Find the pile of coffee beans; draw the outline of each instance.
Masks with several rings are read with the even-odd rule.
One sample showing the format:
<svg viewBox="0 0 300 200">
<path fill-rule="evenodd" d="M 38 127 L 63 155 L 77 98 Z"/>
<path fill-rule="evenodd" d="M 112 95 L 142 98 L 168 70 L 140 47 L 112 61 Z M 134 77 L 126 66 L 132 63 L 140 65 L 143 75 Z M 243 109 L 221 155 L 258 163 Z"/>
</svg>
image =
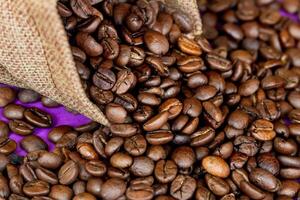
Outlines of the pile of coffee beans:
<svg viewBox="0 0 300 200">
<path fill-rule="evenodd" d="M 94 123 L 75 128 L 64 126 L 54 127 L 47 136 L 56 146 L 53 152 L 49 152 L 44 142 L 31 134 L 35 127 L 51 127 L 51 116 L 35 108 L 25 108 L 11 103 L 17 94 L 5 87 L 0 90 L 0 106 L 5 107 L 4 115 L 12 121 L 8 124 L 0 123 L 0 198 L 12 200 L 94 200 L 98 199 L 111 200 L 168 200 L 181 199 L 212 200 L 217 199 L 228 200 L 273 199 L 286 200 L 300 198 L 300 186 L 297 180 L 300 176 L 300 25 L 279 14 L 279 9 L 284 8 L 287 12 L 296 13 L 300 2 L 292 0 L 220 0 L 198 1 L 203 21 L 203 35 L 192 39 L 188 33 L 192 30 L 193 22 L 187 15 L 156 0 L 59 0 L 57 7 L 65 26 L 78 72 L 83 86 L 91 100 L 102 109 L 110 123 L 110 127 L 104 127 Z M 12 153 L 16 144 L 7 137 L 9 128 L 18 134 L 27 135 L 20 144 L 29 153 L 23 159 Z M 26 90 L 17 96 L 21 101 L 29 102 L 40 96 Z M 43 103 L 56 106 L 55 102 L 48 99 Z"/>
</svg>

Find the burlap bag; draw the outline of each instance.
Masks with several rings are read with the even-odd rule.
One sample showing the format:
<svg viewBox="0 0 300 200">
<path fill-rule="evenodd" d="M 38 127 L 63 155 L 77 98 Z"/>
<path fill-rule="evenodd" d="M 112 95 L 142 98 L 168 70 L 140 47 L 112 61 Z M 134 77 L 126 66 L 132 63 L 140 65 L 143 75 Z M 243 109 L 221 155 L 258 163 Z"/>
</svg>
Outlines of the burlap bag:
<svg viewBox="0 0 300 200">
<path fill-rule="evenodd" d="M 0 0 L 0 82 L 20 87 L 33 89 L 43 95 L 48 97 L 104 125 L 109 125 L 108 121 L 98 107 L 91 102 L 87 97 L 80 82 L 76 69 L 63 25 L 56 8 L 56 0 Z M 196 0 L 166 0 L 167 3 L 177 8 L 188 11 L 188 12 L 195 22 L 194 34 L 201 34 L 201 23 L 198 9 L 197 8 Z"/>
</svg>

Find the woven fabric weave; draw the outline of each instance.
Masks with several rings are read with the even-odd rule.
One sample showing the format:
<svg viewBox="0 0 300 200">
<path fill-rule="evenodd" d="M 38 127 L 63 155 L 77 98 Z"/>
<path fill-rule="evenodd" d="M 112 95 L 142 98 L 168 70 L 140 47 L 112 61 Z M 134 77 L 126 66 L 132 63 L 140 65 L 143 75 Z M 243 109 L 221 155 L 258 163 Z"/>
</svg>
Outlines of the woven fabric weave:
<svg viewBox="0 0 300 200">
<path fill-rule="evenodd" d="M 107 120 L 99 108 L 88 99 L 82 86 L 77 72 L 68 41 L 62 22 L 56 8 L 57 0 L 0 0 L 0 82 L 19 87 L 33 89 L 41 94 L 50 98 L 104 125 L 109 125 Z M 171 6 L 182 7 L 178 5 L 186 6 L 194 4 L 194 11 L 198 12 L 196 0 L 188 1 L 190 0 L 172 0 Z M 198 13 L 196 32 L 201 34 L 201 27 L 199 33 L 199 23 L 201 24 L 200 18 Z"/>
</svg>

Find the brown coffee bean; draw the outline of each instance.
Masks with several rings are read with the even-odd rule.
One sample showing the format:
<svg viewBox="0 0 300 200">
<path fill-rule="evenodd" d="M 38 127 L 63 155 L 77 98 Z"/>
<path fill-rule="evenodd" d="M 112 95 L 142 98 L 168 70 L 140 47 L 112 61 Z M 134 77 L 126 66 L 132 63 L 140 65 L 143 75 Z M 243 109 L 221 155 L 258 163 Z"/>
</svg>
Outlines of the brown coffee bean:
<svg viewBox="0 0 300 200">
<path fill-rule="evenodd" d="M 103 52 L 103 47 L 88 33 L 83 32 L 79 32 L 76 36 L 76 42 L 77 44 L 87 55 L 92 56 L 98 56 L 102 54 Z"/>
<path fill-rule="evenodd" d="M 126 184 L 123 180 L 115 178 L 111 178 L 109 179 L 103 183 L 100 194 L 101 194 L 101 197 L 106 200 L 115 199 L 119 198 L 121 196 L 125 193 L 126 189 Z"/>
<path fill-rule="evenodd" d="M 20 120 L 12 120 L 10 121 L 9 122 L 9 126 L 10 130 L 20 135 L 28 135 L 32 134 L 34 127 L 28 123 L 24 121 Z"/>
<path fill-rule="evenodd" d="M 169 113 L 166 111 L 164 111 L 162 112 L 148 120 L 143 126 L 143 129 L 147 131 L 152 131 L 160 129 L 167 121 L 169 116 Z"/>
<path fill-rule="evenodd" d="M 127 111 L 120 105 L 115 103 L 111 103 L 107 105 L 106 106 L 106 110 L 105 112 L 107 119 L 113 123 L 124 123 L 127 116 Z"/>
<path fill-rule="evenodd" d="M 114 154 L 113 154 L 111 158 L 110 157 L 110 162 L 113 167 L 120 168 L 127 168 L 131 166 L 133 162 L 133 160 L 131 156 L 127 154 L 119 152 L 118 152 Z"/>
<path fill-rule="evenodd" d="M 250 181 L 252 182 L 259 187 L 265 190 L 270 192 L 274 192 L 278 190 L 280 188 L 281 184 L 281 182 L 272 174 L 268 171 L 260 168 L 257 168 L 252 170 L 249 176 Z"/>
<path fill-rule="evenodd" d="M 153 188 L 149 185 L 141 183 L 136 183 L 138 184 L 132 184 L 127 188 L 126 193 L 126 198 L 130 200 L 148 200 L 153 199 L 154 193 L 154 192 Z"/>
<path fill-rule="evenodd" d="M 79 194 L 78 194 L 72 199 L 75 200 L 96 200 L 97 198 L 93 195 L 89 193 L 84 192 Z"/>
<path fill-rule="evenodd" d="M 115 136 L 124 137 L 129 137 L 134 135 L 138 132 L 139 128 L 138 125 L 134 124 L 112 124 L 110 128 L 110 130 Z"/>
<path fill-rule="evenodd" d="M 33 180 L 35 181 L 31 181 L 24 184 L 23 191 L 26 195 L 31 197 L 35 196 L 46 195 L 50 192 L 50 185 L 46 182 L 39 180 Z"/>
<path fill-rule="evenodd" d="M 192 148 L 187 146 L 181 146 L 177 148 L 173 151 L 173 152 L 171 156 L 172 160 L 174 161 L 179 168 L 183 168 L 183 169 L 191 167 L 195 161 L 196 157 L 194 152 Z"/>
<path fill-rule="evenodd" d="M 246 181 L 241 181 L 240 186 L 241 191 L 243 191 L 246 195 L 252 199 L 262 199 L 264 198 L 266 194 L 261 190 L 252 184 Z"/>
<path fill-rule="evenodd" d="M 277 175 L 279 172 L 280 168 L 280 164 L 277 158 L 271 154 L 267 153 L 263 154 L 260 154 L 257 158 L 257 163 L 258 167 L 259 167 L 268 171 L 274 175 Z"/>
<path fill-rule="evenodd" d="M 19 105 L 14 104 L 10 104 L 6 106 L 5 107 L 3 111 L 3 114 L 6 118 L 11 119 L 22 119 L 24 116 L 24 114 L 23 114 L 25 110 L 25 108 Z"/>
<path fill-rule="evenodd" d="M 64 185 L 68 185 L 73 183 L 76 180 L 79 173 L 79 168 L 78 164 L 71 160 L 67 162 L 59 169 L 58 176 L 59 182 Z"/>
<path fill-rule="evenodd" d="M 61 156 L 58 155 L 54 153 L 50 152 L 44 152 L 46 153 L 42 153 L 38 159 L 39 160 L 37 160 L 39 164 L 43 167 L 50 169 L 57 169 L 60 165 L 61 167 L 62 161 L 62 160 Z"/>
<path fill-rule="evenodd" d="M 86 187 L 87 191 L 88 192 L 98 197 L 100 197 L 101 193 L 101 187 L 103 183 L 102 179 L 98 178 L 92 178 L 88 179 Z"/>
<path fill-rule="evenodd" d="M 156 164 L 154 173 L 157 180 L 162 183 L 168 183 L 174 180 L 177 174 L 177 167 L 175 163 L 171 160 L 163 161 L 165 160 L 161 160 Z"/>
<path fill-rule="evenodd" d="M 262 119 L 261 119 L 254 121 L 250 128 L 250 130 L 253 136 L 254 137 L 259 140 L 266 141 L 273 140 L 276 135 L 275 131 L 273 130 L 274 126 L 273 125 L 270 121 Z"/>
<path fill-rule="evenodd" d="M 208 53 L 206 57 L 207 61 L 208 62 L 210 67 L 214 70 L 218 70 L 222 72 L 224 72 L 229 71 L 232 67 L 232 65 L 230 61 L 224 58 L 222 58 L 222 57 L 212 53 Z"/>
<path fill-rule="evenodd" d="M 134 157 L 133 163 L 130 168 L 130 170 L 135 176 L 139 176 L 143 177 L 151 175 L 154 169 L 154 162 L 149 158 L 144 156 Z"/>
<path fill-rule="evenodd" d="M 104 175 L 106 173 L 107 169 L 106 165 L 101 161 L 100 160 L 96 160 L 94 161 L 92 160 L 85 163 L 85 168 L 87 172 L 94 176 L 98 177 L 98 176 L 100 177 Z"/>
<path fill-rule="evenodd" d="M 170 98 L 165 101 L 160 105 L 159 110 L 161 112 L 167 111 L 169 113 L 169 117 L 167 118 L 172 119 L 173 119 L 178 116 L 181 112 L 183 107 L 182 103 L 177 99 L 175 98 Z"/>
<path fill-rule="evenodd" d="M 165 36 L 158 32 L 153 30 L 150 30 L 146 32 L 144 36 L 144 40 L 147 47 L 152 53 L 159 55 L 163 55 L 167 53 L 169 49 L 169 44 L 167 39 Z"/>
<path fill-rule="evenodd" d="M 35 172 L 38 179 L 46 182 L 53 185 L 56 184 L 58 184 L 58 180 L 56 174 L 53 172 L 44 168 L 40 167 L 36 169 L 35 168 Z"/>
<path fill-rule="evenodd" d="M 49 114 L 44 111 L 41 110 L 37 108 L 29 108 L 25 110 L 24 115 L 24 116 L 27 121 L 35 126 L 40 127 L 50 127 L 52 124 L 52 118 Z"/>
<path fill-rule="evenodd" d="M 205 170 L 209 173 L 215 176 L 222 177 L 220 178 L 225 178 L 230 175 L 230 170 L 228 165 L 221 157 L 215 156 L 206 156 L 202 161 L 202 165 Z"/>
<path fill-rule="evenodd" d="M 299 189 L 299 183 L 293 180 L 284 180 L 280 182 L 282 183 L 280 188 L 277 192 L 278 195 L 284 195 L 290 197 L 294 197 Z"/>
<path fill-rule="evenodd" d="M 222 111 L 215 105 L 211 102 L 209 101 L 207 101 L 202 103 L 204 110 L 206 111 L 209 116 L 210 117 L 217 122 L 221 122 L 222 118 L 223 118 Z"/>
<path fill-rule="evenodd" d="M 197 42 L 194 41 L 189 39 L 189 38 L 182 36 L 181 35 L 178 39 L 178 46 L 181 51 L 189 55 L 191 55 L 198 56 L 202 54 L 202 51 L 200 47 L 197 43 Z"/>
<path fill-rule="evenodd" d="M 190 146 L 203 146 L 210 143 L 215 137 L 215 130 L 210 127 L 204 127 L 195 132 L 190 136 L 191 140 Z"/>
<path fill-rule="evenodd" d="M 173 181 L 171 184 L 170 190 L 170 194 L 175 198 L 177 199 L 181 199 L 186 200 L 191 198 L 196 189 L 196 180 L 193 178 L 189 176 L 183 175 L 178 175 Z"/>
<path fill-rule="evenodd" d="M 71 199 L 73 195 L 73 191 L 69 187 L 62 185 L 53 185 L 51 188 L 49 195 L 49 197 L 56 199 L 62 200 L 64 199 L 68 200 L 66 199 Z"/>
<path fill-rule="evenodd" d="M 208 187 L 215 195 L 219 196 L 223 196 L 229 193 L 230 192 L 230 188 L 226 181 L 218 177 L 208 174 L 206 174 L 205 177 L 205 181 Z"/>
<path fill-rule="evenodd" d="M 274 147 L 275 151 L 276 151 L 281 154 L 288 155 L 295 155 L 298 149 L 298 147 L 295 141 L 291 138 L 285 140 L 285 139 L 278 137 L 277 136 L 274 140 Z"/>
<path fill-rule="evenodd" d="M 38 136 L 34 135 L 30 135 L 23 138 L 20 143 L 22 148 L 27 152 L 31 152 L 39 150 L 46 150 L 48 149 L 48 145 L 45 143 L 43 139 Z"/>
<path fill-rule="evenodd" d="M 174 136 L 171 131 L 159 130 L 155 131 L 154 131 L 147 133 L 146 138 L 147 142 L 153 145 L 159 145 L 166 144 L 172 141 L 174 137 Z"/>
</svg>

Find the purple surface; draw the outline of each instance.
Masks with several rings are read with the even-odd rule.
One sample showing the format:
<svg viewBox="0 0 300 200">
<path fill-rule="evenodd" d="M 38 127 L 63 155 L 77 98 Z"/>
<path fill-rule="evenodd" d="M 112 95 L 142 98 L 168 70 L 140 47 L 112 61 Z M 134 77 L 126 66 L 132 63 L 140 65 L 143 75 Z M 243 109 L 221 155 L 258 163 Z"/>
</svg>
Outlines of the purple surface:
<svg viewBox="0 0 300 200">
<path fill-rule="evenodd" d="M 55 108 L 47 108 L 42 105 L 41 102 L 32 103 L 28 104 L 24 104 L 19 101 L 14 102 L 25 107 L 36 107 L 51 114 L 53 118 L 53 127 L 55 127 L 61 125 L 67 125 L 75 127 L 78 126 L 85 124 L 91 121 L 90 119 L 82 115 L 78 114 L 74 114 L 69 112 L 62 106 Z M 45 141 L 46 141 L 49 147 L 49 150 L 53 150 L 54 145 L 49 141 L 47 137 L 48 133 L 51 129 L 52 128 L 36 128 L 34 132 L 34 134 L 40 136 Z M 20 147 L 19 142 L 23 137 L 12 132 L 9 137 L 16 141 L 18 146 L 17 147 L 16 153 L 23 156 L 27 153 Z M 0 108 L 0 120 L 7 122 L 9 121 L 2 115 L 3 111 L 3 108 Z M 2 84 L 0 84 L 0 87 L 5 86 Z"/>
</svg>

